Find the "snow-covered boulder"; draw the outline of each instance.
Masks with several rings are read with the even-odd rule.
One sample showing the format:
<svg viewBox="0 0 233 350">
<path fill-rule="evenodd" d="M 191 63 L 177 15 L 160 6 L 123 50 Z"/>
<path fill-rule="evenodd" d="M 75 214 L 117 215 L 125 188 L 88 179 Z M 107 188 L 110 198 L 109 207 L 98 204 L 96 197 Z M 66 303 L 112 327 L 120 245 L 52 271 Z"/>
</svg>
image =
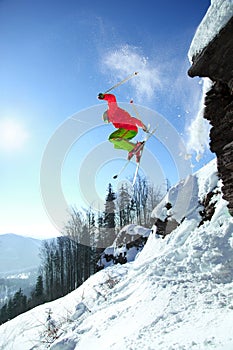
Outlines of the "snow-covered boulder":
<svg viewBox="0 0 233 350">
<path fill-rule="evenodd" d="M 102 254 L 99 261 L 98 260 L 98 265 L 99 269 L 114 265 L 119 263 L 122 264 L 133 261 L 138 253 L 141 251 L 144 246 L 151 231 L 151 229 L 146 228 L 139 225 L 133 224 L 129 224 L 122 228 L 118 234 L 112 245 L 112 246 L 106 248 Z"/>
<path fill-rule="evenodd" d="M 168 234 L 169 234 L 175 229 L 186 219 L 194 219 L 199 223 L 199 227 L 205 220 L 210 220 L 215 211 L 214 206 L 214 195 L 220 191 L 217 186 L 218 181 L 216 159 L 215 159 L 206 166 L 203 170 L 204 176 L 197 173 L 189 176 L 187 179 L 181 181 L 170 189 L 163 199 L 155 208 L 152 213 L 152 217 L 155 221 L 153 231 L 164 238 Z"/>
</svg>

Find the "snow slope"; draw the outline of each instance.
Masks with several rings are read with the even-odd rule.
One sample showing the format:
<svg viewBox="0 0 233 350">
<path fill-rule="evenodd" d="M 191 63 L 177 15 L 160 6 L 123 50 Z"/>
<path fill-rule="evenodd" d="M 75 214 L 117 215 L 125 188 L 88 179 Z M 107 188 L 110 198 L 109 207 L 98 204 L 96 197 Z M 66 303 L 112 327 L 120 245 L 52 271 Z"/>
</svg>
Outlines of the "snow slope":
<svg viewBox="0 0 233 350">
<path fill-rule="evenodd" d="M 120 350 L 124 349 L 135 350 L 195 350 L 208 349 L 233 350 L 233 218 L 228 214 L 226 203 L 222 198 L 221 184 L 216 175 L 216 162 L 213 161 L 193 176 L 195 200 L 191 200 L 186 217 L 174 231 L 163 239 L 154 232 L 149 237 L 144 249 L 140 252 L 135 261 L 124 265 L 115 265 L 99 272 L 90 278 L 79 288 L 65 297 L 50 303 L 38 307 L 8 322 L 0 327 L 0 348 L 6 350 L 50 349 L 55 350 Z M 215 211 L 210 221 L 206 221 L 200 226 L 200 203 L 209 191 L 214 192 L 211 200 L 215 205 Z M 179 191 L 182 186 L 183 183 L 172 188 L 168 196 L 174 205 L 175 191 Z M 163 205 L 156 209 L 157 215 L 162 215 Z M 51 319 L 46 322 L 49 307 L 51 311 Z M 183 217 L 177 207 L 176 217 Z"/>
</svg>

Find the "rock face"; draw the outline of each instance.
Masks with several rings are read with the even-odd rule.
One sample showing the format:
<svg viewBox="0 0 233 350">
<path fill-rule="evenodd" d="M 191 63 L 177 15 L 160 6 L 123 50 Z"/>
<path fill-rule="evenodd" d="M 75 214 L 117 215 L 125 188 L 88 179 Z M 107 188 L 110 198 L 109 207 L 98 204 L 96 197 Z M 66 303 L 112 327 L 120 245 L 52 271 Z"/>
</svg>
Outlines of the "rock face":
<svg viewBox="0 0 233 350">
<path fill-rule="evenodd" d="M 198 76 L 203 77 L 208 77 L 213 81 L 213 85 L 210 91 L 206 94 L 205 101 L 205 105 L 204 118 L 208 119 L 212 126 L 210 133 L 210 147 L 211 151 L 216 153 L 219 176 L 220 176 L 223 182 L 223 186 L 222 190 L 225 198 L 228 202 L 229 211 L 233 216 L 233 35 L 233 16 L 226 25 L 212 41 L 203 49 L 201 53 L 192 58 L 193 63 L 188 72 L 190 77 Z"/>
</svg>

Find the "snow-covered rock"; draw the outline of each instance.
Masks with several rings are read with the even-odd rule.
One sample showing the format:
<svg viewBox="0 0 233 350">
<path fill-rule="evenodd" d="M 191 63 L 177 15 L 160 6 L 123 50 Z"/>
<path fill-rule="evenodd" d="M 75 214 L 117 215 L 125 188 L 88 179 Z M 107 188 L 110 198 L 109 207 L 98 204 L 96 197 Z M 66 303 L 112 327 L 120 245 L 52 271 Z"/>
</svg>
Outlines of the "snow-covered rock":
<svg viewBox="0 0 233 350">
<path fill-rule="evenodd" d="M 0 326 L 0 348 L 4 350 L 25 350 L 34 349 L 71 350 L 120 350 L 124 349 L 195 350 L 209 349 L 226 350 L 233 350 L 233 219 L 228 212 L 226 203 L 222 198 L 221 183 L 216 175 L 216 162 L 212 162 L 195 174 L 195 182 L 193 188 L 194 198 L 185 214 L 179 212 L 177 207 L 176 218 L 185 217 L 174 231 L 163 239 L 155 233 L 151 233 L 144 248 L 137 256 L 135 261 L 122 265 L 118 264 L 105 269 L 92 276 L 79 288 L 65 297 L 38 307 Z M 214 208 L 211 217 L 200 225 L 202 218 L 199 205 L 207 196 L 209 190 L 213 193 L 209 200 Z M 53 334 L 48 334 L 46 319 L 49 309 L 57 331 Z M 181 188 L 178 184 L 168 196 L 170 200 L 179 196 L 177 192 Z"/>
<path fill-rule="evenodd" d="M 197 29 L 189 50 L 188 55 L 190 62 L 192 62 L 193 57 L 200 53 L 209 43 L 215 37 L 231 18 L 233 15 L 233 0 L 211 0 L 211 5 L 208 9 L 206 14 Z"/>
<path fill-rule="evenodd" d="M 155 208 L 152 213 L 152 217 L 155 221 L 155 226 L 152 230 L 160 235 L 165 236 L 171 232 L 186 219 L 193 219 L 200 224 L 207 219 L 206 207 L 209 205 L 209 198 L 213 196 L 216 190 L 218 181 L 217 173 L 216 158 L 205 167 L 204 173 L 207 177 L 207 181 L 202 181 L 201 176 L 199 172 L 188 177 L 184 180 L 182 180 L 176 185 L 172 187 L 162 200 Z"/>
<path fill-rule="evenodd" d="M 146 228 L 139 225 L 134 224 L 130 224 L 122 228 L 118 234 L 112 245 L 112 246 L 106 248 L 102 254 L 98 263 L 99 268 L 105 268 L 113 265 L 119 263 L 123 264 L 124 263 L 133 261 L 138 253 L 142 250 L 144 246 L 151 231 L 151 229 Z"/>
</svg>

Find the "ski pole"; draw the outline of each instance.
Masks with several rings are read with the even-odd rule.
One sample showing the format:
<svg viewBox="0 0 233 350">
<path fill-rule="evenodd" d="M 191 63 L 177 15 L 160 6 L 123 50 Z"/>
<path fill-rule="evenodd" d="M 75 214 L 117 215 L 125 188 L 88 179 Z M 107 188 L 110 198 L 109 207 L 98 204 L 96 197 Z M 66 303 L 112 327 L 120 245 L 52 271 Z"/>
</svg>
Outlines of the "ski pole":
<svg viewBox="0 0 233 350">
<path fill-rule="evenodd" d="M 131 98 L 130 103 L 132 106 L 134 112 L 137 117 L 137 119 L 139 119 L 142 123 L 142 118 L 136 106 L 135 105 L 133 100 Z M 149 133 L 150 128 L 150 124 L 148 124 L 148 127 L 147 125 L 146 130 L 143 130 L 148 133 Z"/>
<path fill-rule="evenodd" d="M 111 91 L 117 87 L 123 84 L 138 74 L 138 72 L 135 72 L 131 74 L 124 79 L 113 86 L 104 92 L 104 94 L 105 94 Z"/>
<path fill-rule="evenodd" d="M 141 115 L 140 115 L 138 110 L 136 106 L 135 105 L 133 100 L 130 100 L 130 104 L 132 105 L 133 110 L 137 117 L 140 121 L 142 120 Z"/>
<path fill-rule="evenodd" d="M 124 171 L 126 169 L 130 162 L 130 160 L 127 160 L 124 165 L 118 173 L 119 174 L 114 175 L 113 178 L 113 179 L 117 179 Z"/>
</svg>

